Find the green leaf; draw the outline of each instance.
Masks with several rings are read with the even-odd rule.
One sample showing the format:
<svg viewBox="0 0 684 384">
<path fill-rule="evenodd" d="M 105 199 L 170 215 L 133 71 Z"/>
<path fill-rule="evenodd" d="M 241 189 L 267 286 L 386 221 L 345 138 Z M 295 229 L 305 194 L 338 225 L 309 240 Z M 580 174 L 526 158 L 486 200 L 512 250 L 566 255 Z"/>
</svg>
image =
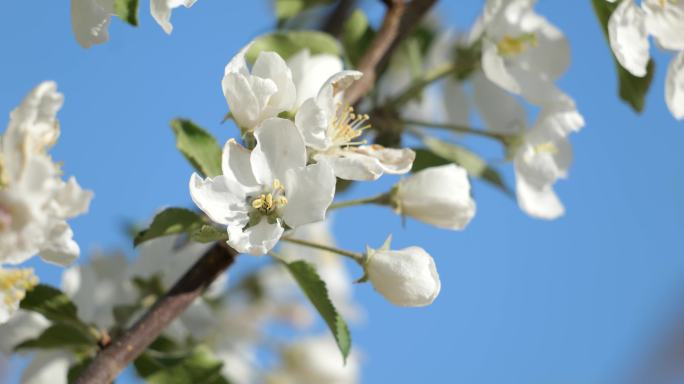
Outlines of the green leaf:
<svg viewBox="0 0 684 384">
<path fill-rule="evenodd" d="M 176 141 L 177 147 L 198 172 L 207 177 L 213 177 L 222 173 L 221 166 L 221 160 L 222 152 L 221 148 L 214 137 L 205 130 L 189 120 L 181 119 L 176 119 L 171 122 L 171 126 L 176 136 Z"/>
<path fill-rule="evenodd" d="M 182 233 L 190 233 L 201 227 L 204 223 L 203 218 L 191 210 L 180 208 L 168 208 L 155 216 L 152 222 L 148 228 L 138 233 L 134 240 L 134 247 L 145 241 L 159 237 Z"/>
<path fill-rule="evenodd" d="M 356 67 L 363 54 L 369 47 L 375 35 L 375 32 L 369 24 L 367 17 L 363 11 L 358 9 L 352 13 L 352 14 L 346 22 L 343 29 L 341 40 L 347 55 L 351 63 Z"/>
<path fill-rule="evenodd" d="M 198 346 L 189 354 L 181 357 L 175 356 L 160 356 L 157 354 L 143 353 L 134 363 L 137 372 L 148 384 L 195 384 L 199 383 L 214 384 L 226 384 L 230 383 L 221 375 L 222 362 L 217 359 L 209 349 L 203 346 Z"/>
<path fill-rule="evenodd" d="M 39 284 L 31 290 L 27 292 L 25 297 L 20 303 L 20 308 L 29 311 L 37 312 L 53 322 L 58 323 L 65 323 L 72 322 L 81 323 L 77 313 L 77 308 L 68 296 L 59 290 L 50 286 Z"/>
<path fill-rule="evenodd" d="M 15 350 L 26 349 L 46 349 L 72 347 L 91 347 L 96 346 L 97 340 L 88 330 L 78 326 L 74 326 L 68 323 L 58 323 L 52 325 L 43 331 L 41 335 L 34 339 L 25 341 L 15 346 Z"/>
<path fill-rule="evenodd" d="M 138 12 L 138 0 L 114 0 L 114 13 L 121 19 L 129 24 L 133 26 L 138 26 L 138 20 L 137 16 Z"/>
<path fill-rule="evenodd" d="M 321 279 L 313 265 L 304 261 L 296 261 L 289 263 L 283 262 L 305 294 L 322 317 L 330 329 L 335 339 L 345 361 L 350 351 L 351 345 L 351 338 L 349 330 L 346 323 L 337 311 L 329 297 L 327 288 L 325 282 Z"/>
<path fill-rule="evenodd" d="M 319 5 L 325 5 L 333 3 L 333 0 L 275 0 L 275 11 L 277 19 L 280 20 L 287 19 L 295 16 L 311 7 Z"/>
<path fill-rule="evenodd" d="M 615 64 L 619 82 L 619 95 L 621 99 L 631 106 L 634 111 L 638 113 L 642 112 L 645 104 L 645 97 L 650 87 L 655 71 L 655 64 L 653 60 L 649 60 L 647 67 L 647 74 L 643 77 L 638 77 L 633 75 L 621 66 L 611 49 L 611 53 L 613 57 Z M 601 26 L 607 41 L 609 42 L 608 27 L 608 23 L 611 15 L 615 10 L 620 2 L 611 3 L 605 0 L 592 0 L 595 13 Z"/>
<path fill-rule="evenodd" d="M 218 241 L 224 241 L 228 239 L 227 233 L 225 230 L 221 230 L 212 225 L 206 224 L 194 231 L 191 235 L 192 240 L 196 242 L 205 243 L 213 242 Z"/>
<path fill-rule="evenodd" d="M 506 193 L 511 194 L 511 190 L 506 184 L 499 171 L 495 168 L 487 164 L 487 162 L 475 153 L 463 147 L 459 146 L 431 137 L 427 137 L 422 140 L 428 149 L 415 149 L 416 155 L 412 171 L 415 172 L 421 169 L 450 163 L 454 163 L 462 167 L 467 171 L 469 175 L 480 178 Z"/>
<path fill-rule="evenodd" d="M 256 39 L 247 54 L 247 60 L 254 62 L 261 51 L 275 51 L 286 60 L 291 56 L 303 49 L 308 48 L 311 54 L 327 53 L 340 56 L 341 52 L 341 48 L 336 39 L 328 34 L 317 31 L 302 31 L 291 31 L 277 32 L 261 36 Z"/>
</svg>

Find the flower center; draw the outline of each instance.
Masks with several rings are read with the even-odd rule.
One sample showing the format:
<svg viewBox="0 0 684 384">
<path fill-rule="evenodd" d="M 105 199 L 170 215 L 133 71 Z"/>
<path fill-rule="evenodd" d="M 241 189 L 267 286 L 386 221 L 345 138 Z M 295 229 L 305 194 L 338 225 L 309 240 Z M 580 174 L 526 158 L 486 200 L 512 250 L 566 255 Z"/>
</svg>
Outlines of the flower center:
<svg viewBox="0 0 684 384">
<path fill-rule="evenodd" d="M 3 297 L 3 303 L 7 306 L 14 306 L 25 297 L 25 292 L 34 288 L 38 284 L 38 280 L 34 273 L 33 269 L 29 268 L 30 269 L 14 269 L 8 270 L 0 269 L 0 293 Z"/>
<path fill-rule="evenodd" d="M 251 205 L 255 210 L 263 215 L 270 215 L 278 209 L 285 207 L 287 205 L 288 201 L 285 195 L 285 189 L 282 183 L 278 179 L 274 179 L 272 187 L 272 192 L 264 193 L 252 199 Z"/>
<path fill-rule="evenodd" d="M 533 33 L 524 33 L 524 34 L 514 37 L 507 34 L 497 42 L 497 47 L 499 54 L 506 56 L 511 56 L 518 55 L 522 53 L 529 48 L 537 46 L 537 36 Z"/>
<path fill-rule="evenodd" d="M 553 155 L 557 154 L 559 150 L 557 146 L 553 143 L 549 141 L 550 142 L 546 142 L 535 145 L 533 149 L 536 154 L 540 154 L 545 153 Z"/>
<path fill-rule="evenodd" d="M 362 135 L 363 131 L 371 127 L 367 122 L 370 117 L 366 114 L 356 114 L 351 106 L 344 106 L 340 103 L 337 108 L 337 114 L 333 119 L 329 128 L 329 136 L 332 140 L 334 146 L 339 146 L 360 145 L 365 143 L 365 141 L 352 141 Z"/>
</svg>

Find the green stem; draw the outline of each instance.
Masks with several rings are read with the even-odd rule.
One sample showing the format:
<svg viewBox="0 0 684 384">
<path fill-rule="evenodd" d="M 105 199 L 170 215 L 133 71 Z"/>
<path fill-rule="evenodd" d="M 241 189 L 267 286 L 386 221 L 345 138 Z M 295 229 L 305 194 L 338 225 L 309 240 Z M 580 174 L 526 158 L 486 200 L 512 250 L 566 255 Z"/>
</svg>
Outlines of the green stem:
<svg viewBox="0 0 684 384">
<path fill-rule="evenodd" d="M 510 135 L 501 134 L 473 128 L 466 126 L 457 125 L 445 123 L 440 123 L 408 119 L 401 120 L 406 124 L 415 125 L 430 128 L 435 128 L 448 130 L 453 132 L 477 135 L 478 136 L 494 139 L 499 141 L 505 144 Z"/>
<path fill-rule="evenodd" d="M 353 206 L 369 204 L 376 204 L 385 205 L 389 204 L 390 194 L 388 193 L 384 193 L 379 195 L 370 197 L 355 199 L 333 203 L 328 207 L 328 211 Z"/>
<path fill-rule="evenodd" d="M 332 252 L 352 259 L 358 263 L 362 264 L 364 257 L 362 254 L 354 252 L 344 250 L 322 244 L 312 242 L 305 240 L 298 239 L 287 237 L 282 237 L 281 240 L 287 242 L 326 251 Z"/>
<path fill-rule="evenodd" d="M 387 103 L 388 107 L 398 108 L 402 107 L 418 95 L 426 87 L 432 83 L 456 72 L 459 68 L 455 65 L 450 63 L 437 68 L 428 73 L 422 78 L 417 80 L 408 88 L 397 97 Z"/>
</svg>

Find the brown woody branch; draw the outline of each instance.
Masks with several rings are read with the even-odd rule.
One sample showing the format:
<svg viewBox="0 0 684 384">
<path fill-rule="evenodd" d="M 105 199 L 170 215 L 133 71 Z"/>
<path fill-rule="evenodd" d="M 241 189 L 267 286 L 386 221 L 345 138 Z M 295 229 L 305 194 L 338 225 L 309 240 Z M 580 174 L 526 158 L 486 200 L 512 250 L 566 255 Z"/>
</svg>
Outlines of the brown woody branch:
<svg viewBox="0 0 684 384">
<path fill-rule="evenodd" d="M 369 48 L 362 57 L 358 65 L 358 70 L 363 72 L 364 76 L 345 92 L 345 100 L 352 106 L 373 88 L 377 77 L 401 41 L 409 35 L 418 24 L 422 18 L 438 0 L 413 0 L 409 2 L 402 0 L 384 0 L 387 6 L 387 10 L 380 28 Z"/>
<path fill-rule="evenodd" d="M 76 381 L 77 384 L 109 384 L 116 378 L 119 373 L 142 353 L 161 333 L 172 321 L 186 310 L 189 305 L 207 289 L 212 282 L 232 264 L 238 253 L 221 242 L 217 242 L 179 279 L 174 286 L 151 307 L 146 314 L 142 317 L 127 331 L 100 351 L 89 365 L 80 375 Z"/>
</svg>

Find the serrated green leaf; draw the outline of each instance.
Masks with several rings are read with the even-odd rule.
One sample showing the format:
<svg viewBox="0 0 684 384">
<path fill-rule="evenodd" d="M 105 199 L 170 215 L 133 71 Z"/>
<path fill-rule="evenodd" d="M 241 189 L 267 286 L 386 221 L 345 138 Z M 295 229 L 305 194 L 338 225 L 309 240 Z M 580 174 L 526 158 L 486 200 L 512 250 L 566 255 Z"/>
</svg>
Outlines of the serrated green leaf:
<svg viewBox="0 0 684 384">
<path fill-rule="evenodd" d="M 176 119 L 171 122 L 171 126 L 176 138 L 176 143 L 177 147 L 180 151 L 199 173 L 208 177 L 213 177 L 222 173 L 221 166 L 221 160 L 222 152 L 221 148 L 214 137 L 204 129 L 189 120 L 181 119 Z"/>
<path fill-rule="evenodd" d="M 191 237 L 193 241 L 202 243 L 206 243 L 218 241 L 224 241 L 228 239 L 227 233 L 225 230 L 221 230 L 212 225 L 206 224 L 191 233 Z"/>
<path fill-rule="evenodd" d="M 333 334 L 339 348 L 345 361 L 351 349 L 351 336 L 347 324 L 337 311 L 329 297 L 327 288 L 325 282 L 321 279 L 313 265 L 304 261 L 297 261 L 289 263 L 283 262 L 309 300 L 317 310 L 324 320 Z"/>
<path fill-rule="evenodd" d="M 152 222 L 148 228 L 138 233 L 134 240 L 134 247 L 145 241 L 159 237 L 182 233 L 190 233 L 199 228 L 204 224 L 203 218 L 191 210 L 180 208 L 168 208 L 155 216 Z"/>
<path fill-rule="evenodd" d="M 341 48 L 336 39 L 328 34 L 318 31 L 299 30 L 295 31 L 290 31 L 276 32 L 261 36 L 255 39 L 253 44 L 247 53 L 247 60 L 254 62 L 261 51 L 275 51 L 286 60 L 291 56 L 307 47 L 312 54 L 326 53 L 340 56 L 341 52 Z"/>
<path fill-rule="evenodd" d="M 341 40 L 348 58 L 353 65 L 356 66 L 363 54 L 369 47 L 375 35 L 375 32 L 369 24 L 367 17 L 363 11 L 359 9 L 356 9 L 349 18 L 344 25 L 342 36 Z"/>
<path fill-rule="evenodd" d="M 66 323 L 59 323 L 52 325 L 43 331 L 40 336 L 34 339 L 24 341 L 15 346 L 15 350 L 26 349 L 47 349 L 77 347 L 94 347 L 97 343 L 97 339 L 86 329 Z"/>
<path fill-rule="evenodd" d="M 138 26 L 138 20 L 137 16 L 138 12 L 138 0 L 114 0 L 114 13 L 121 19 L 129 24 L 133 26 Z"/>
<path fill-rule="evenodd" d="M 229 384 L 228 380 L 221 375 L 222 362 L 217 359 L 209 349 L 203 346 L 198 346 L 191 353 L 185 356 L 161 356 L 145 353 L 136 359 L 134 365 L 139 375 L 144 378 L 147 383 L 154 384 L 195 384 L 199 383 L 216 384 Z"/>
<path fill-rule="evenodd" d="M 647 67 L 647 74 L 643 77 L 638 77 L 633 75 L 621 66 L 611 49 L 611 54 L 614 60 L 619 83 L 619 96 L 624 101 L 637 113 L 642 112 L 645 105 L 645 97 L 650 87 L 655 71 L 655 64 L 653 60 L 649 60 Z M 608 24 L 610 17 L 620 3 L 618 2 L 611 3 L 605 0 L 592 0 L 595 13 L 604 33 L 607 42 L 609 43 Z"/>
<path fill-rule="evenodd" d="M 415 172 L 421 169 L 450 163 L 454 163 L 464 168 L 470 176 L 480 178 L 506 193 L 511 195 L 511 189 L 508 187 L 500 173 L 497 169 L 487 164 L 487 162 L 475 153 L 463 147 L 459 146 L 431 137 L 427 137 L 422 140 L 428 149 L 414 149 L 416 156 L 412 171 Z"/>
<path fill-rule="evenodd" d="M 333 0 L 275 0 L 274 4 L 276 16 L 278 20 L 288 19 L 295 16 L 311 7 L 319 5 L 325 5 L 333 3 Z"/>
<path fill-rule="evenodd" d="M 77 313 L 77 308 L 68 296 L 58 289 L 47 285 L 39 284 L 31 290 L 27 292 L 25 297 L 20 303 L 20 308 L 24 310 L 36 312 L 42 315 L 53 322 L 57 323 L 74 322 L 81 323 Z"/>
</svg>

